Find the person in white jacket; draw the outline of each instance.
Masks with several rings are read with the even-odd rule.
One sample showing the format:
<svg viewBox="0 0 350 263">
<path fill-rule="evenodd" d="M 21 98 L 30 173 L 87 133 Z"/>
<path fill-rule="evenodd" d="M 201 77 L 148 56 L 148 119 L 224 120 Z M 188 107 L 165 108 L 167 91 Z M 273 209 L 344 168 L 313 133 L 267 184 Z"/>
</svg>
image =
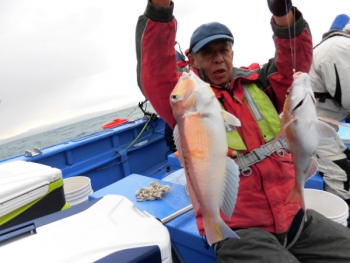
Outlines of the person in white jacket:
<svg viewBox="0 0 350 263">
<path fill-rule="evenodd" d="M 337 16 L 331 26 L 330 30 L 324 34 L 321 42 L 314 48 L 313 55 L 313 63 L 309 73 L 317 102 L 317 112 L 318 116 L 326 117 L 341 121 L 350 116 L 350 19 L 348 15 L 342 14 Z M 325 190 L 335 194 L 343 198 L 350 206 L 350 193 L 349 189 L 350 175 L 350 151 L 338 136 L 334 138 L 321 138 L 319 147 L 317 151 L 318 158 L 319 171 L 323 176 L 325 183 Z M 338 127 L 333 125 L 337 131 Z"/>
</svg>

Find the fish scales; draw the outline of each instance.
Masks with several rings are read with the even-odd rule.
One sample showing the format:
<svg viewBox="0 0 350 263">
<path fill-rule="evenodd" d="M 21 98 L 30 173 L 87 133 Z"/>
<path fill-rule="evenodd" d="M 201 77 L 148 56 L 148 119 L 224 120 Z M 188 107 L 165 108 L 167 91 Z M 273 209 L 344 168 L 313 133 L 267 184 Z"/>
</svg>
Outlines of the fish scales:
<svg viewBox="0 0 350 263">
<path fill-rule="evenodd" d="M 283 127 L 274 140 L 275 141 L 284 134 L 294 164 L 295 176 L 295 185 L 285 203 L 299 203 L 305 212 L 306 210 L 304 196 L 304 182 L 317 171 L 317 165 L 315 153 L 318 146 L 320 137 L 332 137 L 336 136 L 335 131 L 332 127 L 319 120 L 316 111 L 315 99 L 310 80 L 309 74 L 298 72 L 293 75 L 293 84 L 288 90 L 281 121 Z"/>
<path fill-rule="evenodd" d="M 182 148 L 183 158 L 189 174 L 191 175 L 189 179 L 193 188 L 199 188 L 202 190 L 197 192 L 197 199 L 203 198 L 204 202 L 211 203 L 209 199 L 216 198 L 214 204 L 217 209 L 219 209 L 219 196 L 215 196 L 212 192 L 211 188 L 219 189 L 223 189 L 223 181 L 217 180 L 217 175 L 225 172 L 226 165 L 225 160 L 227 149 L 220 147 L 215 147 L 213 146 L 221 144 L 222 138 L 220 138 L 215 133 L 209 118 L 205 122 L 201 121 L 199 114 L 186 117 L 184 124 L 187 128 L 185 129 L 183 138 L 189 138 L 189 140 L 185 140 L 182 144 Z M 203 211 L 206 207 L 201 208 L 204 215 L 208 210 Z M 213 154 L 215 156 L 220 158 L 213 158 Z"/>
<path fill-rule="evenodd" d="M 170 96 L 170 100 L 174 116 L 178 124 L 174 129 L 174 138 L 179 154 L 181 162 L 184 167 L 189 191 L 192 204 L 196 214 L 201 208 L 203 217 L 203 223 L 208 243 L 211 245 L 226 238 L 239 238 L 234 231 L 230 229 L 222 219 L 220 213 L 220 207 L 227 216 L 231 218 L 238 190 L 239 173 L 238 166 L 230 159 L 226 156 L 228 147 L 226 136 L 226 127 L 224 121 L 233 126 L 239 126 L 240 122 L 236 117 L 222 110 L 219 103 L 209 85 L 201 80 L 193 73 L 183 73 Z M 226 187 L 230 185 L 233 189 Z"/>
</svg>

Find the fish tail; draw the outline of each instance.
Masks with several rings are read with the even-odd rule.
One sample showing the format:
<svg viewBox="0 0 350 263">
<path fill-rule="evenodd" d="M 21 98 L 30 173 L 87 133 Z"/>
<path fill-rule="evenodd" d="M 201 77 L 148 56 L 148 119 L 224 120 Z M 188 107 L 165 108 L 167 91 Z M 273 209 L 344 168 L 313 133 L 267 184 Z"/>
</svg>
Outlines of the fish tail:
<svg viewBox="0 0 350 263">
<path fill-rule="evenodd" d="M 206 238 L 210 246 L 227 238 L 235 238 L 239 239 L 240 237 L 220 218 L 219 222 L 215 224 L 211 224 L 209 223 L 205 220 L 203 220 Z"/>
<path fill-rule="evenodd" d="M 306 208 L 304 199 L 302 191 L 302 189 L 297 185 L 296 184 L 292 190 L 292 191 L 289 195 L 286 200 L 286 204 L 289 203 L 299 203 L 301 206 L 304 212 L 306 211 Z"/>
<path fill-rule="evenodd" d="M 222 235 L 224 239 L 229 238 L 233 238 L 240 239 L 240 237 L 225 223 L 221 218 L 220 222 L 220 226 L 219 227 Z"/>
</svg>

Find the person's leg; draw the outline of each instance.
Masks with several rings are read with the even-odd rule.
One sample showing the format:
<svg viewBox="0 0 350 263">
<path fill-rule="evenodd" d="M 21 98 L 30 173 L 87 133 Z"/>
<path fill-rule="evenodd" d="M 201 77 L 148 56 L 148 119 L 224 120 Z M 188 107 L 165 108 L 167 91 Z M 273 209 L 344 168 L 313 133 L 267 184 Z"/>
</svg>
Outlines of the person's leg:
<svg viewBox="0 0 350 263">
<path fill-rule="evenodd" d="M 305 222 L 303 229 L 297 241 L 289 250 L 300 262 L 305 263 L 350 263 L 350 230 L 339 223 L 334 222 L 313 210 L 307 210 L 307 222 Z"/>
<path fill-rule="evenodd" d="M 317 154 L 319 157 L 317 160 L 318 165 L 318 169 L 323 178 L 325 182 L 325 190 L 334 194 L 340 197 L 345 200 L 350 199 L 349 183 L 350 175 L 350 164 L 345 153 L 346 147 L 339 137 L 333 138 L 324 138 L 320 139 L 319 146 L 317 150 Z"/>
<path fill-rule="evenodd" d="M 319 164 L 319 172 L 323 177 L 325 184 L 325 190 L 338 196 L 345 200 L 349 200 L 350 198 L 349 183 L 348 176 L 350 176 L 350 164 L 348 159 L 344 159 L 333 161 L 326 159 L 322 159 L 322 165 Z M 328 168 L 324 169 L 324 167 L 325 166 Z"/>
<path fill-rule="evenodd" d="M 343 153 L 346 155 L 348 160 L 350 161 L 350 150 L 347 148 L 346 148 Z"/>
<path fill-rule="evenodd" d="M 243 262 L 260 263 L 277 263 L 281 262 L 300 263 L 285 247 L 281 245 L 277 238 L 272 234 L 264 230 L 256 228 L 252 228 L 250 229 L 242 229 L 235 232 L 240 236 L 240 239 L 229 238 L 218 243 L 215 248 L 218 263 L 230 263 L 232 262 L 237 263 Z"/>
</svg>

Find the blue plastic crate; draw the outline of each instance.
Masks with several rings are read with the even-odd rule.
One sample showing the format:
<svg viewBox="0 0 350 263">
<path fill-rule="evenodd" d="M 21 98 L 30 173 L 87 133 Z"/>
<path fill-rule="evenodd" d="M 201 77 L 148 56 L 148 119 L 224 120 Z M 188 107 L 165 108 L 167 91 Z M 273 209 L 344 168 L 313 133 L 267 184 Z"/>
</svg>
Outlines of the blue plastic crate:
<svg viewBox="0 0 350 263">
<path fill-rule="evenodd" d="M 317 173 L 308 179 L 305 183 L 305 188 L 309 188 L 321 190 L 324 190 L 324 181 L 322 176 L 317 172 Z"/>
<path fill-rule="evenodd" d="M 181 164 L 178 157 L 173 154 L 175 153 L 168 155 L 168 164 L 170 168 L 170 172 L 175 171 L 182 168 Z"/>
<path fill-rule="evenodd" d="M 97 191 L 89 196 L 89 200 L 95 200 L 109 194 L 114 194 L 123 195 L 133 202 L 140 211 L 146 211 L 157 218 L 162 219 L 191 204 L 189 197 L 186 193 L 183 185 L 170 183 L 172 182 L 158 180 L 137 174 L 133 174 L 119 181 Z M 166 224 L 166 226 L 171 236 L 174 245 L 179 254 L 178 256 L 185 262 L 195 262 L 216 263 L 216 257 L 213 248 L 206 249 L 205 244 L 202 238 L 199 234 L 193 210 L 191 210 L 171 221 Z M 168 185 L 171 187 L 169 192 L 160 200 L 150 201 L 138 202 L 136 198 L 135 193 L 138 189 L 149 186 L 149 184 L 156 180 L 162 185 Z"/>
</svg>

